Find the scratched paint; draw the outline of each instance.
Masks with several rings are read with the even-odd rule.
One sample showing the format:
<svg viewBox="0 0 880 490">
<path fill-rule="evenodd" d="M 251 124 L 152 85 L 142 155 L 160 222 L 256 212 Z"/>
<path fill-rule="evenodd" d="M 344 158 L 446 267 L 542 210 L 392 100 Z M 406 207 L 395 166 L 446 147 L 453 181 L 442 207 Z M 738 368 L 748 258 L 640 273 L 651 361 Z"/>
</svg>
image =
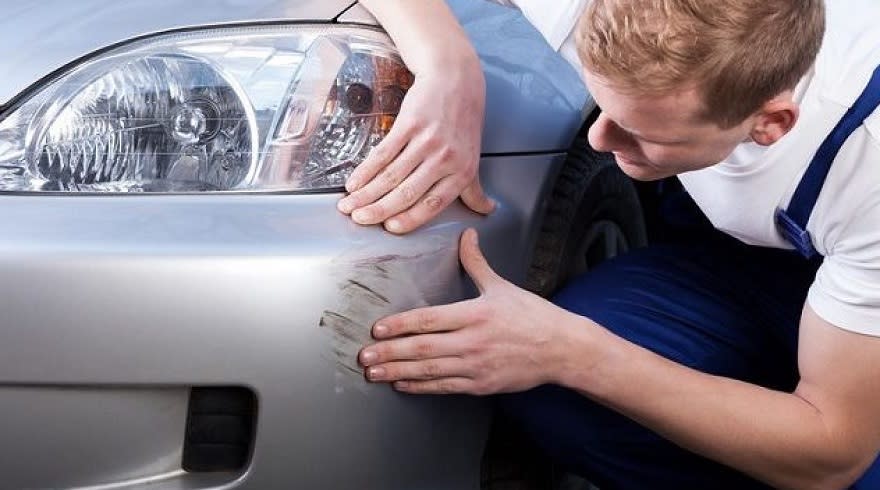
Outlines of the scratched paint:
<svg viewBox="0 0 880 490">
<path fill-rule="evenodd" d="M 334 260 L 333 274 L 337 279 L 338 303 L 324 310 L 319 325 L 330 339 L 330 355 L 337 370 L 337 392 L 344 391 L 342 380 L 358 380 L 354 384 L 363 388 L 368 385 L 363 381 L 363 370 L 357 362 L 357 354 L 364 346 L 373 342 L 370 331 L 374 323 L 385 316 L 415 308 L 452 301 L 460 298 L 463 292 L 457 253 L 457 241 L 451 241 L 446 246 L 408 255 L 397 254 L 369 256 L 369 252 L 361 251 Z"/>
</svg>

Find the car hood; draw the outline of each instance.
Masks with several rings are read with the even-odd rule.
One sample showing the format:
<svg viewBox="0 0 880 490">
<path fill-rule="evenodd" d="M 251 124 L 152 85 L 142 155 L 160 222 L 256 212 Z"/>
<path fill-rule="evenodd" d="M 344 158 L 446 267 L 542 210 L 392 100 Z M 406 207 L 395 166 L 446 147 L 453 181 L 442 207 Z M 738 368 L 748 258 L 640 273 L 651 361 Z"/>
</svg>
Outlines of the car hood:
<svg viewBox="0 0 880 490">
<path fill-rule="evenodd" d="M 0 65 L 0 108 L 8 103 L 18 94 L 47 75 L 82 56 L 114 44 L 136 37 L 169 30 L 197 26 L 250 22 L 297 21 L 331 21 L 353 4 L 353 0 L 188 0 L 184 2 L 177 0 L 44 0 L 38 1 L 0 0 Z"/>
</svg>

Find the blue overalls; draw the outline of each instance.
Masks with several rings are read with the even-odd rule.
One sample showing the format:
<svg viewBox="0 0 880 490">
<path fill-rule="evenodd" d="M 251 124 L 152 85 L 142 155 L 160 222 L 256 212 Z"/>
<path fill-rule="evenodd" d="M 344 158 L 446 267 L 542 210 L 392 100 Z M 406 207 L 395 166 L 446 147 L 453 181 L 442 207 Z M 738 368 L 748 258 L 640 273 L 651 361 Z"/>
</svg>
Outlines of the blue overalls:
<svg viewBox="0 0 880 490">
<path fill-rule="evenodd" d="M 777 224 L 781 233 L 796 247 L 795 251 L 748 246 L 714 229 L 701 213 L 699 223 L 672 231 L 672 239 L 611 260 L 567 284 L 554 298 L 556 305 L 592 319 L 621 337 L 667 358 L 706 373 L 733 378 L 777 390 L 792 392 L 798 383 L 797 358 L 798 326 L 808 291 L 821 261 L 805 228 L 835 157 L 846 140 L 880 104 L 880 71 L 878 67 L 868 87 L 820 147 L 797 188 L 787 210 L 777 211 Z M 626 489 L 764 489 L 769 487 L 739 472 L 678 447 L 635 422 L 576 393 L 557 386 L 547 385 L 526 392 L 497 397 L 499 414 L 521 429 L 552 459 L 568 470 L 584 476 L 603 490 Z M 880 462 L 876 462 L 853 488 L 860 490 L 880 490 Z M 697 207 L 688 199 L 692 213 Z"/>
</svg>

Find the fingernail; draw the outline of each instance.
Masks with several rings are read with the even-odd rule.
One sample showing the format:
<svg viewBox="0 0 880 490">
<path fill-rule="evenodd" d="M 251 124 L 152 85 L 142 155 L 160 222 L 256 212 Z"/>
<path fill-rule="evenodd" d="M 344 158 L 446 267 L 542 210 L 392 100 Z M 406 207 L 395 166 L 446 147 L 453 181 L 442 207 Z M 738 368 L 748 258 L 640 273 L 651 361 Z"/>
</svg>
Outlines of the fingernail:
<svg viewBox="0 0 880 490">
<path fill-rule="evenodd" d="M 387 230 L 394 232 L 400 232 L 402 229 L 402 224 L 399 220 L 393 219 L 386 221 L 385 225 Z"/>
<path fill-rule="evenodd" d="M 349 179 L 346 184 L 345 187 L 348 192 L 353 192 L 360 188 L 360 185 L 358 181 L 353 179 Z"/>
<path fill-rule="evenodd" d="M 368 368 L 367 374 L 368 378 L 372 380 L 378 380 L 382 379 L 385 375 L 385 369 L 378 367 Z"/>
<path fill-rule="evenodd" d="M 351 215 L 353 220 L 359 223 L 363 223 L 367 221 L 369 218 L 369 213 L 365 211 L 361 210 L 356 210 Z"/>
<path fill-rule="evenodd" d="M 382 337 L 388 334 L 388 327 L 384 325 L 376 325 L 373 330 L 375 336 L 378 337 Z"/>
<path fill-rule="evenodd" d="M 352 205 L 350 201 L 346 200 L 339 201 L 337 208 L 338 206 L 339 211 L 345 214 L 350 214 L 352 211 L 353 206 Z"/>
<path fill-rule="evenodd" d="M 373 362 L 377 359 L 377 355 L 375 352 L 371 351 L 366 351 L 361 354 L 361 359 L 363 363 L 367 364 Z"/>
<path fill-rule="evenodd" d="M 403 390 L 407 388 L 408 387 L 408 383 L 403 381 L 398 381 L 393 384 L 395 390 Z"/>
</svg>

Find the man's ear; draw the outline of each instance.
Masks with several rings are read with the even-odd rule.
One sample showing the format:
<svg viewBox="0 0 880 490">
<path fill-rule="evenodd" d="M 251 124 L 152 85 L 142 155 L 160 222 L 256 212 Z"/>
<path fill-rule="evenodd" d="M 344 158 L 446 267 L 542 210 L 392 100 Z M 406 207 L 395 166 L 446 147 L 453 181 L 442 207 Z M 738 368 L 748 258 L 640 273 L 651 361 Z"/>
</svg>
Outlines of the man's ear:
<svg viewBox="0 0 880 490">
<path fill-rule="evenodd" d="M 793 101 L 791 92 L 786 92 L 767 102 L 758 112 L 750 134 L 752 140 L 758 144 L 768 146 L 779 140 L 793 128 L 799 116 L 799 105 Z"/>
</svg>

